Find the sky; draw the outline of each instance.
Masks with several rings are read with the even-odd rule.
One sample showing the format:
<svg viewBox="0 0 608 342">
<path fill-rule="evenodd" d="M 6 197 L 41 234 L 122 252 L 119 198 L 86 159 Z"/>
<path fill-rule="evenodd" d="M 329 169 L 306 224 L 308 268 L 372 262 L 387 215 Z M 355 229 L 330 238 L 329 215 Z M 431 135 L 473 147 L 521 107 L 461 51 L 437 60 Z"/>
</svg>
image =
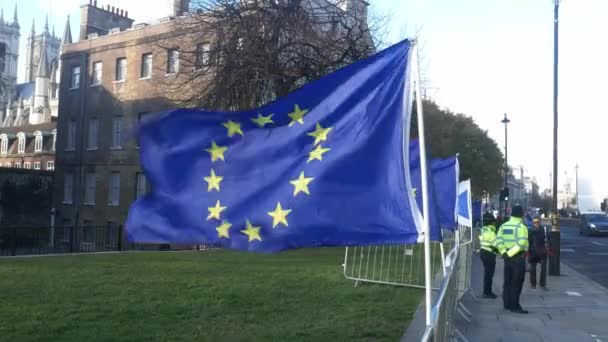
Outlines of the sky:
<svg viewBox="0 0 608 342">
<path fill-rule="evenodd" d="M 552 168 L 553 114 L 552 104 L 553 36 L 553 0 L 369 0 L 371 16 L 387 17 L 387 41 L 394 43 L 404 38 L 417 36 L 420 43 L 421 64 L 426 80 L 427 94 L 442 107 L 470 116 L 503 148 L 504 144 L 504 127 L 501 121 L 505 112 L 511 121 L 509 125 L 509 164 L 518 168 L 523 165 L 525 175 L 536 178 L 542 189 L 549 187 Z M 598 208 L 601 198 L 608 196 L 608 180 L 602 166 L 608 166 L 602 153 L 608 122 L 604 100 L 605 82 L 608 78 L 608 49 L 604 43 L 608 34 L 608 22 L 604 19 L 608 10 L 608 0 L 562 0 L 560 7 L 559 126 L 559 184 L 561 189 L 568 177 L 575 188 L 575 164 L 579 165 L 579 190 L 582 209 Z M 57 35 L 62 36 L 68 14 L 71 18 L 72 34 L 77 38 L 80 16 L 80 0 L 18 0 L 19 18 L 22 29 L 21 58 L 25 58 L 25 41 L 35 15 L 38 32 L 43 28 L 44 17 L 48 12 L 50 25 L 55 25 Z M 171 0 L 97 0 L 100 5 L 109 4 L 129 11 L 130 16 L 140 22 L 168 16 L 172 12 Z M 0 7 L 4 9 L 5 17 L 12 18 L 15 0 L 2 0 Z M 23 63 L 21 59 L 19 77 L 23 77 Z"/>
</svg>

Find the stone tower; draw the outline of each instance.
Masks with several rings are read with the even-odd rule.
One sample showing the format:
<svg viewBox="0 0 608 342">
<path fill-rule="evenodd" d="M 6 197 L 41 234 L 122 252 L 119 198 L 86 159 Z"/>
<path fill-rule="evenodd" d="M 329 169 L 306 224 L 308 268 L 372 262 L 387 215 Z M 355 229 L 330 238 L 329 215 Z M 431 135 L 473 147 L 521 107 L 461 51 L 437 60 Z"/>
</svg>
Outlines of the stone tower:
<svg viewBox="0 0 608 342">
<path fill-rule="evenodd" d="M 0 111 L 4 110 L 8 102 L 8 94 L 12 92 L 16 83 L 17 77 L 18 60 L 19 52 L 19 46 L 20 28 L 17 16 L 17 8 L 15 4 L 15 11 L 12 21 L 4 17 L 4 11 L 0 7 L 0 76 L 5 89 L 0 94 Z"/>
<path fill-rule="evenodd" d="M 32 27 L 27 39 L 26 64 L 25 83 L 31 83 L 35 82 L 40 63 L 43 49 L 50 65 L 57 64 L 59 60 L 60 46 L 62 40 L 53 33 L 49 32 L 48 21 L 48 16 L 47 16 L 44 28 L 42 33 L 37 35 L 35 29 L 35 24 L 33 20 Z"/>
</svg>

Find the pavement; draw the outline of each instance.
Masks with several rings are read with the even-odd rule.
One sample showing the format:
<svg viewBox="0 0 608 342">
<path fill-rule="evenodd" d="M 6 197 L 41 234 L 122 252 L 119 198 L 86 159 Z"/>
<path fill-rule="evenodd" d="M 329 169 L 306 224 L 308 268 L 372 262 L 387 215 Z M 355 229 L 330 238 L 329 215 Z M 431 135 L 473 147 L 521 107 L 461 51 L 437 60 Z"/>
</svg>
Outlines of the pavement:
<svg viewBox="0 0 608 342">
<path fill-rule="evenodd" d="M 606 264 L 608 260 L 608 236 L 581 236 L 578 232 L 578 227 L 572 224 L 561 223 L 561 259 L 562 263 L 567 265 L 586 276 L 608 288 L 608 268 Z"/>
<path fill-rule="evenodd" d="M 459 314 L 456 318 L 456 327 L 469 342 L 484 341 L 497 341 L 538 342 L 542 341 L 563 342 L 608 342 L 608 289 L 575 270 L 566 263 L 562 262 L 561 269 L 561 276 L 555 277 L 549 276 L 547 280 L 549 291 L 530 288 L 527 274 L 520 302 L 524 309 L 529 310 L 529 314 L 517 314 L 504 310 L 502 304 L 503 260 L 497 257 L 497 267 L 493 285 L 494 292 L 500 296 L 496 299 L 480 299 L 483 269 L 478 254 L 473 254 L 472 289 L 463 297 L 462 303 L 473 315 L 469 323 Z"/>
</svg>

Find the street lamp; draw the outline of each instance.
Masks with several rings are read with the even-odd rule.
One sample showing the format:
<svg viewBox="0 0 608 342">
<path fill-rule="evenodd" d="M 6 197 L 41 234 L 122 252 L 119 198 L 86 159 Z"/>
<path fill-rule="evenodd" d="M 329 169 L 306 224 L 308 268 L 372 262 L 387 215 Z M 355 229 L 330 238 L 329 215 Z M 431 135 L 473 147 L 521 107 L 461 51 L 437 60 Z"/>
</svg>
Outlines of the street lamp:
<svg viewBox="0 0 608 342">
<path fill-rule="evenodd" d="M 505 128 L 505 147 L 504 145 L 505 153 L 504 176 L 504 188 L 501 194 L 501 201 L 504 201 L 504 219 L 507 215 L 508 201 L 509 194 L 508 189 L 508 173 L 509 169 L 508 162 L 508 125 L 511 121 L 507 118 L 507 114 L 505 112 L 504 118 L 501 122 L 504 124 Z"/>
<path fill-rule="evenodd" d="M 561 237 L 557 211 L 558 203 L 558 128 L 558 43 L 559 5 L 561 0 L 553 0 L 554 8 L 554 56 L 553 71 L 554 75 L 553 82 L 553 113 L 554 117 L 553 144 L 553 204 L 552 227 L 550 236 L 551 238 L 551 245 L 553 252 L 549 260 L 549 275 L 560 276 L 560 253 Z"/>
</svg>

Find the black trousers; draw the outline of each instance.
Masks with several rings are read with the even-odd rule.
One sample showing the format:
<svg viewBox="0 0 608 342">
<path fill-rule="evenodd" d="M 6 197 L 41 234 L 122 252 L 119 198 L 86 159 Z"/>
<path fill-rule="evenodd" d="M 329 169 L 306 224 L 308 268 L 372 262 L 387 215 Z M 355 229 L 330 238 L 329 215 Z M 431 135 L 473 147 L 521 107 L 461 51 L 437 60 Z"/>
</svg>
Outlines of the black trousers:
<svg viewBox="0 0 608 342">
<path fill-rule="evenodd" d="M 504 263 L 503 305 L 505 309 L 513 310 L 521 308 L 519 301 L 525 278 L 526 268 L 524 254 L 520 252 L 520 254 L 510 258 L 505 258 Z"/>
<path fill-rule="evenodd" d="M 492 285 L 493 277 L 495 272 L 496 258 L 495 254 L 482 249 L 480 252 L 480 257 L 484 267 L 484 273 L 483 294 L 488 295 L 493 293 L 492 289 Z"/>
<path fill-rule="evenodd" d="M 540 284 L 538 284 L 542 287 L 546 287 L 547 265 L 547 258 L 546 256 L 542 258 L 541 259 L 541 260 L 537 262 L 531 262 L 530 265 L 530 283 L 533 287 L 537 285 L 537 265 L 540 264 Z"/>
</svg>

